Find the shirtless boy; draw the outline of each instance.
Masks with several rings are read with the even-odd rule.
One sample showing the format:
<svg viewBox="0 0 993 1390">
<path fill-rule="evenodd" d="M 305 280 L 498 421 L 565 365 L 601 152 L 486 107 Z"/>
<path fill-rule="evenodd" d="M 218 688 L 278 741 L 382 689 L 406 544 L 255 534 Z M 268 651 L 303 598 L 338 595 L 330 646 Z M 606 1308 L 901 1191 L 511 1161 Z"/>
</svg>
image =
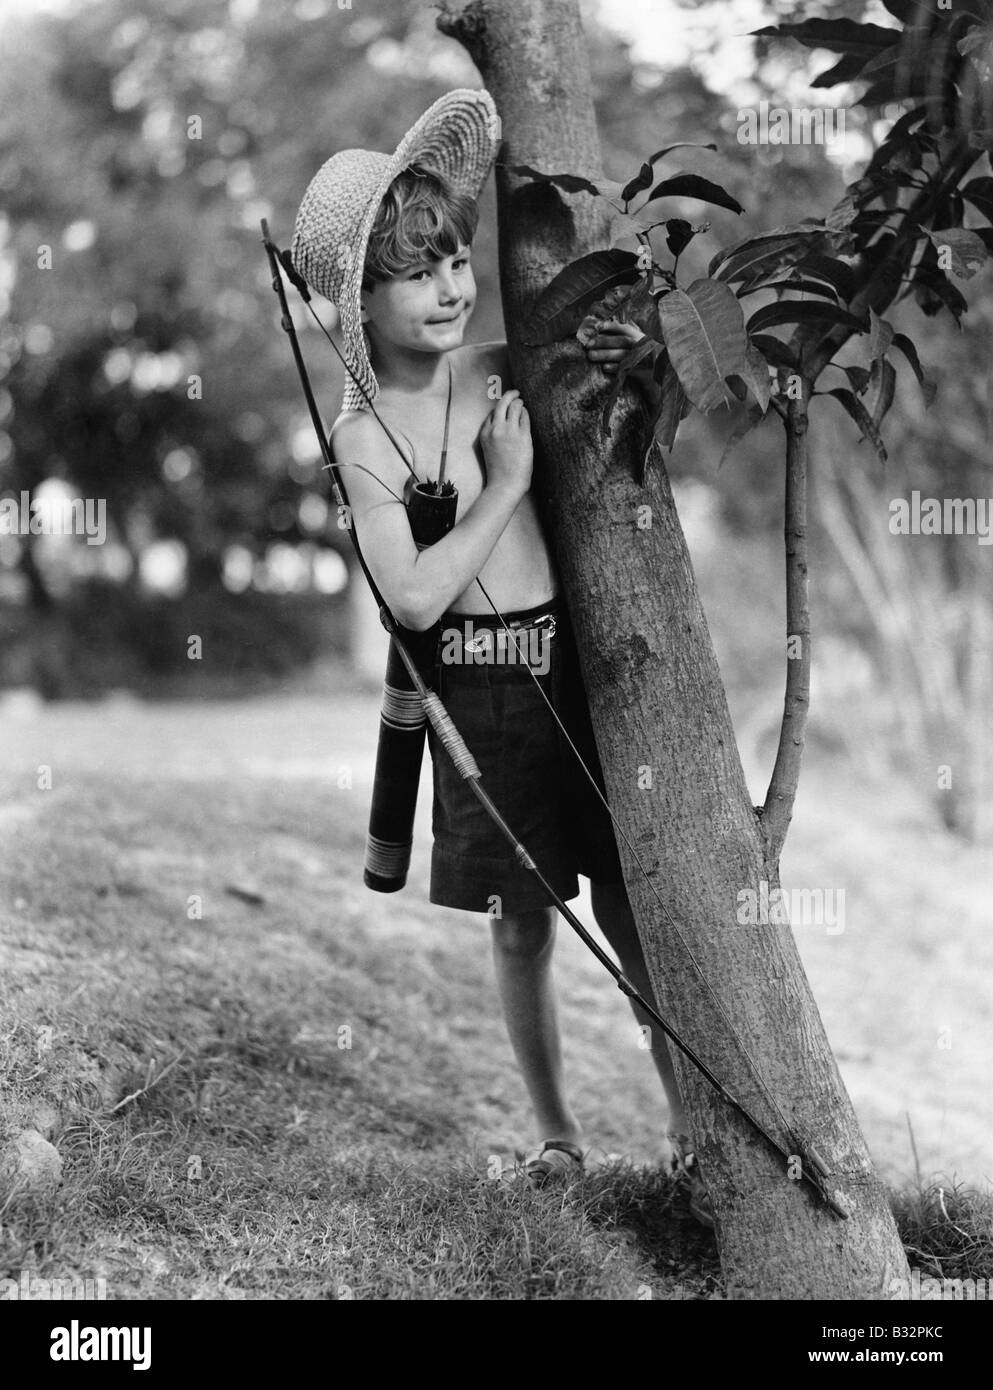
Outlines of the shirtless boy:
<svg viewBox="0 0 993 1390">
<path fill-rule="evenodd" d="M 437 691 L 481 768 L 483 785 L 564 901 L 578 894 L 577 872 L 590 877 L 593 914 L 631 982 L 651 1002 L 654 996 L 623 882 L 610 820 L 571 757 L 534 681 L 538 679 L 604 788 L 567 611 L 531 490 L 533 452 L 528 413 L 511 380 L 505 343 L 466 344 L 466 330 L 477 298 L 470 253 L 478 217 L 476 201 L 496 151 L 500 122 L 487 92 L 451 91 L 420 118 L 393 155 L 347 150 L 329 160 L 312 182 L 298 218 L 292 256 L 299 272 L 338 306 L 348 361 L 407 454 L 418 479 L 435 478 L 448 417 L 447 476 L 458 488 L 457 524 L 439 542 L 418 551 L 401 497 L 411 476 L 351 381 L 332 433 L 335 456 L 350 465 L 347 479 L 353 524 L 375 581 L 399 623 L 416 631 L 499 631 L 492 603 L 520 638 L 537 638 L 549 659 L 535 666 L 466 659 L 436 664 Z M 488 915 L 498 989 L 508 1032 L 533 1108 L 540 1147 L 526 1167 L 532 1183 L 578 1174 L 583 1162 L 584 1131 L 566 1095 L 551 966 L 557 912 L 457 776 L 432 736 L 434 798 L 431 902 Z M 691 1181 L 691 1211 L 709 1224 L 709 1201 L 696 1164 L 665 1039 L 652 1029 L 652 1056 L 665 1090 L 676 1163 Z M 591 360 L 611 366 L 630 345 L 622 328 L 604 334 L 590 347 Z"/>
</svg>

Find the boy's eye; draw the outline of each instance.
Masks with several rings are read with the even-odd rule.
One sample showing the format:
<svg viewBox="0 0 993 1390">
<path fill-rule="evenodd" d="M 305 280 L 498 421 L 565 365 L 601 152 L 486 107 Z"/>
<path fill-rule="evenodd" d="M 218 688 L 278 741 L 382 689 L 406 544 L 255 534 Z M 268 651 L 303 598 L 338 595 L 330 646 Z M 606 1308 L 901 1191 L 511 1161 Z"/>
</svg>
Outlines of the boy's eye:
<svg viewBox="0 0 993 1390">
<path fill-rule="evenodd" d="M 407 279 L 411 281 L 418 281 L 431 274 L 432 270 L 428 267 L 422 267 L 409 273 Z M 463 270 L 470 265 L 470 255 L 467 253 L 458 257 L 453 260 L 453 269 L 458 270 Z"/>
</svg>

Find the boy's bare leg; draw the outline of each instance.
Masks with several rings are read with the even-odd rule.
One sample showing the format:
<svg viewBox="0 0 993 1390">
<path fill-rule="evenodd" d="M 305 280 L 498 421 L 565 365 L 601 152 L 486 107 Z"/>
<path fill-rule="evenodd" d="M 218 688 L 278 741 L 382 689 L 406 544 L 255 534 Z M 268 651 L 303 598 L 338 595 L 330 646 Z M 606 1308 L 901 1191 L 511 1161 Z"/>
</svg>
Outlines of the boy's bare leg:
<svg viewBox="0 0 993 1390">
<path fill-rule="evenodd" d="M 557 1013 L 550 971 L 555 932 L 555 910 L 551 907 L 492 920 L 491 926 L 497 983 L 508 1033 L 536 1115 L 540 1139 L 556 1138 L 579 1144 L 582 1130 L 564 1095 L 562 1062 Z"/>
<path fill-rule="evenodd" d="M 626 976 L 645 999 L 658 1009 L 631 909 L 623 883 L 599 884 L 591 882 L 591 898 L 594 917 L 616 955 Z M 687 1133 L 687 1123 L 666 1039 L 658 1027 L 640 1007 L 632 1004 L 638 1023 L 650 1029 L 652 1058 L 662 1082 L 669 1108 L 669 1131 L 676 1133 Z"/>
</svg>

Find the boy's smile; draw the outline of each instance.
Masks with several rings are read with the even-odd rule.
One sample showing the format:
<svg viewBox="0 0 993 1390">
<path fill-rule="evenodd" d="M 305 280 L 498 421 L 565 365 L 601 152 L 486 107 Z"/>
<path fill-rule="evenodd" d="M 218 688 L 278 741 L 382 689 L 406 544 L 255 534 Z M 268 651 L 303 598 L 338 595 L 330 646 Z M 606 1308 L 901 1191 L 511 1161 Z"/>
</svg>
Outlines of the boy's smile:
<svg viewBox="0 0 993 1390">
<path fill-rule="evenodd" d="M 437 354 L 451 350 L 461 345 L 465 328 L 475 304 L 476 288 L 467 247 L 460 247 L 455 254 L 438 261 L 425 261 L 403 271 L 362 294 L 363 319 L 375 351 L 390 356 L 390 349 Z"/>
</svg>

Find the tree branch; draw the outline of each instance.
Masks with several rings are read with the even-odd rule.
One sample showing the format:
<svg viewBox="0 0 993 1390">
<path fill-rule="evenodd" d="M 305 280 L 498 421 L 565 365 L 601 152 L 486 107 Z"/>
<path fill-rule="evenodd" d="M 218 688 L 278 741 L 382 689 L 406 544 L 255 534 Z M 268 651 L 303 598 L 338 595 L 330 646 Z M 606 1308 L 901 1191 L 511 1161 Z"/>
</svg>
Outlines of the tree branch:
<svg viewBox="0 0 993 1390">
<path fill-rule="evenodd" d="M 912 257 L 914 246 L 922 235 L 918 224 L 926 223 L 974 164 L 983 157 L 983 151 L 968 147 L 960 137 L 947 155 L 947 176 L 936 183 L 932 182 L 918 194 L 904 213 L 903 221 L 888 253 L 875 269 L 848 306 L 858 318 L 870 308 L 881 315 L 891 306 L 903 282 L 903 272 L 899 259 L 909 251 Z M 815 386 L 821 372 L 854 334 L 852 329 L 841 328 L 831 330 L 806 360 L 806 368 L 812 382 Z M 894 265 L 900 268 L 900 277 L 896 280 L 892 274 Z M 802 335 L 798 335 L 792 346 L 802 347 Z"/>
<path fill-rule="evenodd" d="M 807 398 L 820 374 L 853 333 L 843 327 L 827 335 L 807 359 L 802 401 L 790 401 L 785 420 L 787 435 L 787 469 L 785 507 L 787 634 L 790 649 L 799 638 L 799 656 L 788 656 L 785 703 L 775 764 L 761 815 L 767 853 L 772 861 L 778 861 L 792 816 L 809 714 L 809 683 L 811 663 L 807 552 Z M 893 303 L 903 278 L 901 258 L 912 254 L 920 234 L 918 224 L 926 223 L 983 153 L 965 146 L 959 138 L 947 155 L 945 177 L 929 182 L 907 209 L 889 252 L 871 274 L 851 303 L 851 310 L 859 317 L 871 307 L 880 314 Z M 801 350 L 805 336 L 801 329 L 792 345 Z M 900 278 L 894 278 L 894 267 L 900 270 Z"/>
<path fill-rule="evenodd" d="M 762 812 L 762 825 L 768 858 L 778 861 L 792 816 L 801 765 L 809 707 L 811 644 L 808 587 L 807 493 L 808 429 L 807 403 L 809 384 L 805 379 L 800 399 L 789 399 L 786 422 L 787 454 L 785 509 L 787 672 L 784 711 L 774 768 Z"/>
</svg>

